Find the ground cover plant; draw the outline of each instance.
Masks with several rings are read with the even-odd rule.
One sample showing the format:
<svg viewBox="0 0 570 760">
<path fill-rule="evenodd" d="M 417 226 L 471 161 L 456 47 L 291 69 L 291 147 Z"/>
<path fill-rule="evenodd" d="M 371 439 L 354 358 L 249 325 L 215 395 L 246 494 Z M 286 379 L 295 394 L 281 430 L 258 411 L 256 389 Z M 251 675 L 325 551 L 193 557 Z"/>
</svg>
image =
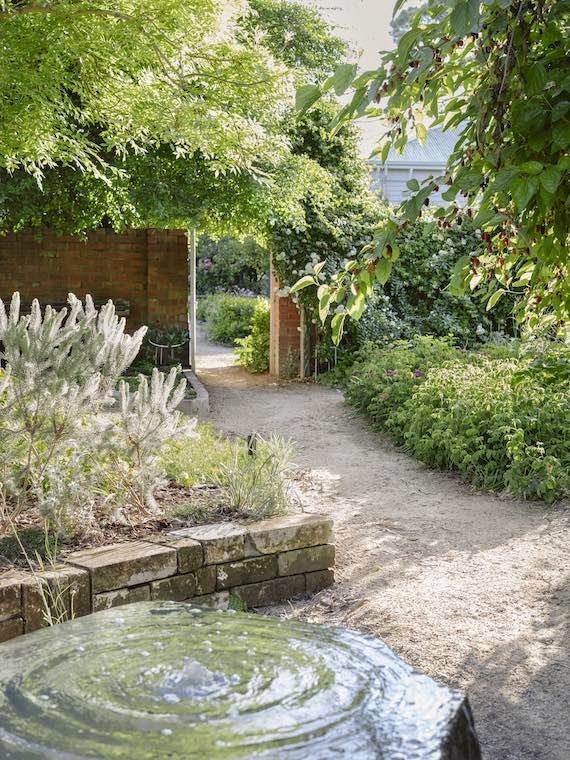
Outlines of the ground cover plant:
<svg viewBox="0 0 570 760">
<path fill-rule="evenodd" d="M 559 344 L 529 344 L 519 341 L 501 346 L 488 345 L 478 351 L 467 351 L 454 348 L 452 340 L 422 336 L 409 341 L 400 341 L 382 346 L 369 345 L 358 353 L 354 362 L 345 372 L 346 400 L 367 414 L 374 426 L 386 432 L 415 456 L 430 466 L 459 472 L 477 487 L 511 494 L 523 498 L 538 498 L 552 501 L 570 496 L 570 443 L 567 433 L 570 416 L 570 348 Z"/>
</svg>

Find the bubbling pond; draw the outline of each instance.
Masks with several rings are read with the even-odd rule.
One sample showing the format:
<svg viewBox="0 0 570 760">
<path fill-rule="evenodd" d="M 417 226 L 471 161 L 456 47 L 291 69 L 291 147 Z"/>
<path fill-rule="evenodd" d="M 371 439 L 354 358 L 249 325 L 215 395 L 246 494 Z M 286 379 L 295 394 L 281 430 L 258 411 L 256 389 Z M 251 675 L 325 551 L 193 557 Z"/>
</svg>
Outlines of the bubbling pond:
<svg viewBox="0 0 570 760">
<path fill-rule="evenodd" d="M 0 644 L 0 758 L 56 758 L 60 760 L 91 758 L 146 760 L 156 759 L 275 758 L 323 760 L 327 758 L 406 760 L 420 759 L 478 760 L 480 755 L 465 697 L 414 671 L 377 639 L 350 631 L 242 613 L 201 610 L 187 604 L 145 602 L 99 613 Z"/>
</svg>

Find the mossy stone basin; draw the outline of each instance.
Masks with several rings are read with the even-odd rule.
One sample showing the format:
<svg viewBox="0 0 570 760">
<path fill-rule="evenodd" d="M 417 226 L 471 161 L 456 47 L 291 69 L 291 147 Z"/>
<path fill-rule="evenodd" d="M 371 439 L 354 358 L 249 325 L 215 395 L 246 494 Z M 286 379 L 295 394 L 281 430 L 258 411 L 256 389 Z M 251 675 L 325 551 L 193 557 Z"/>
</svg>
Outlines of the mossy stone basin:
<svg viewBox="0 0 570 760">
<path fill-rule="evenodd" d="M 92 758 L 141 760 L 238 758 L 388 760 L 440 759 L 478 760 L 480 755 L 466 698 L 412 669 L 375 638 L 344 630 L 242 613 L 198 609 L 189 604 L 143 602 L 99 613 L 16 639 L 0 646 L 0 758 L 69 760 Z"/>
</svg>

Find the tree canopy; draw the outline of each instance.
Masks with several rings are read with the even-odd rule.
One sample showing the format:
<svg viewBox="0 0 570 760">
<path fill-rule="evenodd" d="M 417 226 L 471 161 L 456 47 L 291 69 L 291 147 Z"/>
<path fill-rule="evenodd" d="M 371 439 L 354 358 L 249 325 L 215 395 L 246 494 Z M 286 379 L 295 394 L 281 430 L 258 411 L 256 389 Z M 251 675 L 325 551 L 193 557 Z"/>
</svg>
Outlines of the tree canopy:
<svg viewBox="0 0 570 760">
<path fill-rule="evenodd" d="M 288 95 L 286 71 L 262 46 L 243 46 L 238 37 L 238 22 L 246 7 L 242 0 L 115 0 L 111 5 L 94 0 L 1 0 L 0 11 L 2 46 L 0 120 L 3 127 L 0 137 L 0 164 L 10 170 L 22 167 L 40 179 L 44 168 L 59 165 L 75 166 L 96 175 L 106 169 L 110 156 L 135 154 L 164 143 L 180 156 L 202 153 L 222 172 L 253 167 L 270 152 L 276 136 L 267 132 L 280 118 Z"/>
<path fill-rule="evenodd" d="M 513 296 L 517 318 L 533 326 L 543 323 L 559 329 L 570 321 L 570 274 L 567 249 L 570 229 L 570 0 L 452 0 L 446 3 L 432 0 L 415 15 L 395 50 L 382 54 L 379 69 L 362 73 L 345 63 L 320 87 L 306 84 L 298 93 L 298 104 L 306 109 L 330 88 L 341 94 L 352 87 L 352 97 L 334 123 L 338 124 L 366 113 L 383 119 L 384 129 L 378 151 L 384 161 L 392 145 L 401 151 L 412 135 L 423 141 L 430 126 L 458 129 L 460 135 L 445 173 L 420 185 L 415 179 L 409 182 L 411 197 L 403 203 L 397 214 L 376 229 L 374 242 L 319 288 L 320 301 L 335 311 L 335 336 L 339 339 L 346 315 L 358 315 L 363 300 L 371 291 L 374 278 L 385 281 L 399 252 L 395 242 L 397 231 L 422 214 L 434 191 L 445 185 L 444 197 L 448 205 L 435 210 L 440 226 L 447 230 L 472 219 L 483 232 L 485 253 L 459 259 L 451 282 L 454 293 L 472 289 L 485 298 L 489 309 L 504 296 Z M 405 0 L 397 0 L 395 13 L 401 9 Z"/>
<path fill-rule="evenodd" d="M 314 11 L 290 0 L 257 0 L 226 3 L 216 0 L 152 0 L 121 0 L 109 14 L 97 1 L 53 0 L 49 2 L 5 3 L 0 14 L 0 29 L 7 29 L 6 60 L 11 64 L 0 71 L 0 81 L 10 96 L 0 104 L 5 131 L 0 143 L 0 230 L 50 226 L 61 232 L 81 233 L 102 224 L 116 228 L 148 226 L 169 227 L 195 225 L 214 234 L 259 235 L 278 220 L 300 225 L 305 214 L 301 200 L 309 189 L 324 188 L 324 175 L 317 163 L 289 148 L 294 81 L 333 68 L 346 48 Z M 36 104 L 28 114 L 26 103 Z"/>
</svg>

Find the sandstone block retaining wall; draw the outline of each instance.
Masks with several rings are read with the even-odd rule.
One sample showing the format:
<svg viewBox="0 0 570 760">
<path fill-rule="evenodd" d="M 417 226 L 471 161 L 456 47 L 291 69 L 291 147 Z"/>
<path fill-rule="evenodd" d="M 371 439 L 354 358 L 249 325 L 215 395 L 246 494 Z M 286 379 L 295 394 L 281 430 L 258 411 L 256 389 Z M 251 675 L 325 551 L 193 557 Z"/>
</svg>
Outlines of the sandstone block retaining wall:
<svg viewBox="0 0 570 760">
<path fill-rule="evenodd" d="M 33 576 L 30 572 L 12 571 L 0 575 L 0 642 L 47 625 L 45 610 L 47 601 L 55 618 L 63 620 L 120 605 L 145 600 L 193 600 L 197 604 L 226 608 L 232 604 L 260 607 L 313 593 L 332 584 L 335 553 L 331 519 L 317 515 L 296 515 L 245 525 L 225 523 L 180 529 L 127 543 L 104 546 L 68 554 L 60 566 Z"/>
</svg>

